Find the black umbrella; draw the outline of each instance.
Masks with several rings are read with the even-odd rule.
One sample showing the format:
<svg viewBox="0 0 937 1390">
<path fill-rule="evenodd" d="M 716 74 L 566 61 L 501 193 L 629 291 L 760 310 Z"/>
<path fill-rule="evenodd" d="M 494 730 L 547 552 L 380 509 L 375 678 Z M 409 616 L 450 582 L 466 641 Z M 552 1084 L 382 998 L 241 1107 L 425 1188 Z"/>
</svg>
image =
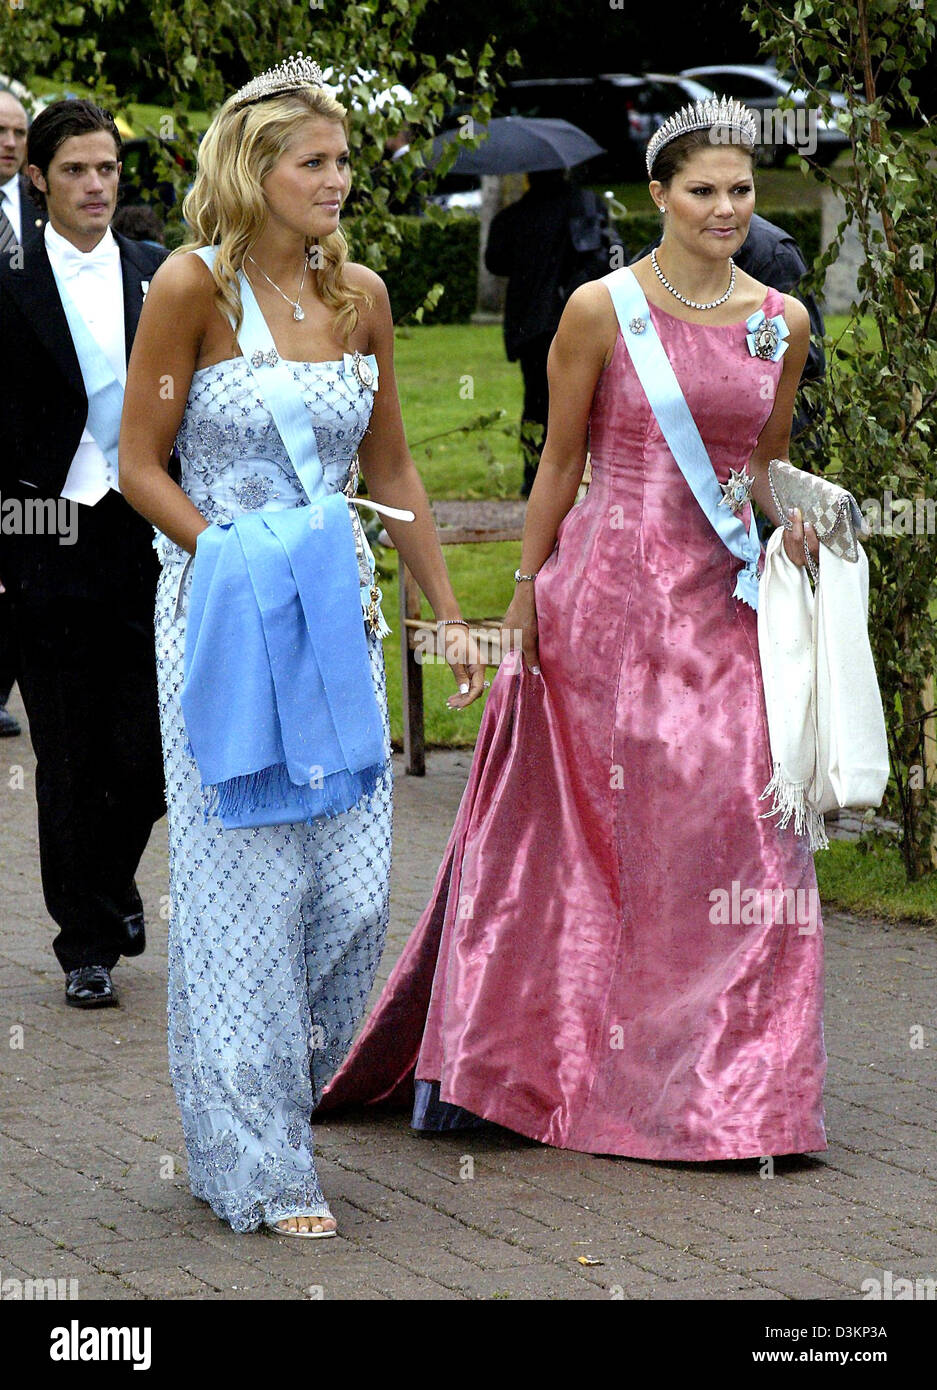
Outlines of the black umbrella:
<svg viewBox="0 0 937 1390">
<path fill-rule="evenodd" d="M 475 133 L 482 135 L 482 142 L 476 148 L 464 147 L 448 172 L 463 175 L 501 174 L 570 168 L 606 151 L 576 125 L 560 119 L 509 117 L 491 119 L 487 126 L 478 126 Z M 444 147 L 461 138 L 461 130 L 450 130 L 435 139 L 430 163 L 435 164 L 441 156 Z"/>
</svg>

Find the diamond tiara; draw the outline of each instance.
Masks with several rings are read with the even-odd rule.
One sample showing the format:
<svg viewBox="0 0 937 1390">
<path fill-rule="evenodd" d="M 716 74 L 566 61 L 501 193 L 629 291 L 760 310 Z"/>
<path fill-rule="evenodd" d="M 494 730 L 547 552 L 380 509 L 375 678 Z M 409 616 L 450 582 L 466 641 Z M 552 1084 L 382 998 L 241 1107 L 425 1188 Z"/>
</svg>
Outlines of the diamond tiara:
<svg viewBox="0 0 937 1390">
<path fill-rule="evenodd" d="M 646 167 L 649 176 L 659 151 L 675 139 L 691 131 L 723 126 L 736 130 L 748 143 L 755 144 L 757 131 L 757 121 L 752 111 L 737 100 L 715 96 L 685 106 L 666 120 L 651 137 L 646 150 Z"/>
<path fill-rule="evenodd" d="M 232 109 L 287 91 L 296 90 L 309 85 L 324 86 L 322 71 L 317 63 L 301 53 L 296 53 L 276 66 L 255 77 L 236 92 L 232 101 Z"/>
</svg>

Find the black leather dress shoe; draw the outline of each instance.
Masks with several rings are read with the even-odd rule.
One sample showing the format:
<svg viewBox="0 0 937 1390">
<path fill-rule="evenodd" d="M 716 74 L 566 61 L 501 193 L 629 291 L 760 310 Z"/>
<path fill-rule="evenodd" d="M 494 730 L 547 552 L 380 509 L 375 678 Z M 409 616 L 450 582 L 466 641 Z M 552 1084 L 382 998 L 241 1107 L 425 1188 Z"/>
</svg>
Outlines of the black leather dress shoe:
<svg viewBox="0 0 937 1390">
<path fill-rule="evenodd" d="M 121 953 L 129 957 L 141 954 L 145 949 L 146 943 L 144 913 L 141 911 L 123 916 L 124 936 L 124 943 L 121 948 Z"/>
<path fill-rule="evenodd" d="M 67 973 L 65 994 L 67 1004 L 81 1008 L 91 1008 L 113 1006 L 119 1004 L 108 967 L 91 965 L 78 968 Z"/>
<path fill-rule="evenodd" d="M 21 727 L 17 720 L 2 706 L 0 706 L 0 737 L 14 737 L 21 734 Z"/>
</svg>

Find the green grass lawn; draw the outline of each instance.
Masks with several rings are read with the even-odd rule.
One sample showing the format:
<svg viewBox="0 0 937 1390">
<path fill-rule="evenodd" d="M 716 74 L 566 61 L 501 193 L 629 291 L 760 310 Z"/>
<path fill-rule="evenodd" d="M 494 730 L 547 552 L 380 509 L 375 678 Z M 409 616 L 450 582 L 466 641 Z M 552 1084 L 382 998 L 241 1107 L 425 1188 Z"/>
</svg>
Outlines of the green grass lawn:
<svg viewBox="0 0 937 1390">
<path fill-rule="evenodd" d="M 828 850 L 816 853 L 815 860 L 821 902 L 827 907 L 835 907 L 861 914 L 871 915 L 889 920 L 906 919 L 928 924 L 937 924 L 937 873 L 931 873 L 914 884 L 907 883 L 900 853 L 896 847 L 872 840 L 867 850 L 854 842 L 832 841 Z"/>
<path fill-rule="evenodd" d="M 397 381 L 408 441 L 432 499 L 454 498 L 517 497 L 523 472 L 516 438 L 522 403 L 522 384 L 519 366 L 506 360 L 501 329 L 494 325 L 430 325 L 405 329 L 397 333 L 395 355 Z M 483 431 L 462 435 L 452 432 L 483 416 L 487 417 L 503 411 L 502 419 Z"/>
<path fill-rule="evenodd" d="M 523 472 L 517 444 L 517 427 L 523 398 L 519 366 L 505 359 L 501 329 L 495 325 L 441 325 L 409 328 L 397 335 L 395 354 L 397 380 L 407 438 L 431 500 L 518 497 Z M 474 618 L 503 616 L 513 593 L 513 572 L 520 559 L 520 543 L 445 546 L 444 554 L 463 612 Z M 424 669 L 425 731 L 428 745 L 461 746 L 474 744 L 483 708 L 481 699 L 464 711 L 449 711 L 444 702 L 455 686 L 448 666 L 427 665 Z M 396 553 L 381 551 L 381 562 L 394 572 L 392 581 L 382 583 L 384 614 L 395 633 L 384 640 L 392 737 L 399 747 L 403 737 Z M 449 433 L 478 417 L 504 410 L 502 426 L 467 435 Z M 423 616 L 433 616 L 424 600 Z"/>
</svg>

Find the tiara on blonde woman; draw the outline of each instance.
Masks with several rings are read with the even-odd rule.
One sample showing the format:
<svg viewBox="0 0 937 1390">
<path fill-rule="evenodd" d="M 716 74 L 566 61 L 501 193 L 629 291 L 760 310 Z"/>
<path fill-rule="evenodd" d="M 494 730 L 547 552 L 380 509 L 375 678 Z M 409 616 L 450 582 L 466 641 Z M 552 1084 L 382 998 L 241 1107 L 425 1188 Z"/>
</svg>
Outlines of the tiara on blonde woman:
<svg viewBox="0 0 937 1390">
<path fill-rule="evenodd" d="M 666 120 L 651 137 L 646 150 L 646 167 L 649 176 L 659 151 L 677 138 L 691 131 L 719 126 L 735 131 L 748 143 L 754 145 L 757 133 L 757 123 L 753 112 L 737 100 L 714 96 L 685 106 Z"/>
<path fill-rule="evenodd" d="M 324 87 L 322 71 L 317 63 L 301 53 L 297 53 L 251 80 L 236 92 L 231 100 L 232 109 L 258 101 L 270 96 L 299 89 L 311 85 Z"/>
</svg>

